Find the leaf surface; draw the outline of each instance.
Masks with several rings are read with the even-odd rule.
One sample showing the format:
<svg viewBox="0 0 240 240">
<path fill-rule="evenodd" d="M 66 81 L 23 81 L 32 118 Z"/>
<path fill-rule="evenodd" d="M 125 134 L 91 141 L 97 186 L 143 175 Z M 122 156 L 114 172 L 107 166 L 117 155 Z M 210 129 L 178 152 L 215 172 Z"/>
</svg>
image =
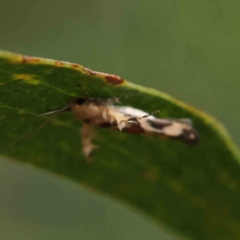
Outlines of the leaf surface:
<svg viewBox="0 0 240 240">
<path fill-rule="evenodd" d="M 71 179 L 90 189 L 105 193 L 142 211 L 157 221 L 165 224 L 183 235 L 198 239 L 240 239 L 240 209 L 238 205 L 240 200 L 239 190 L 240 186 L 240 152 L 232 142 L 222 125 L 208 115 L 161 92 L 136 85 L 114 75 L 96 72 L 75 64 L 26 56 L 0 51 L 0 103 L 1 113 L 0 140 L 1 154 L 13 159 L 25 162 Z M 159 109 L 158 117 L 185 118 L 191 118 L 201 137 L 200 143 L 192 148 L 180 142 L 117 132 L 106 129 L 99 129 L 95 142 L 99 147 L 94 153 L 94 162 L 90 164 L 85 162 L 81 152 L 81 139 L 79 133 L 80 122 L 76 120 L 70 112 L 62 113 L 34 135 L 9 148 L 11 143 L 30 133 L 40 125 L 52 117 L 34 118 L 38 115 L 53 110 L 62 108 L 68 104 L 76 97 L 85 95 L 79 87 L 80 84 L 90 97 L 103 98 L 119 98 L 122 105 L 135 107 L 147 112 L 152 112 Z"/>
</svg>

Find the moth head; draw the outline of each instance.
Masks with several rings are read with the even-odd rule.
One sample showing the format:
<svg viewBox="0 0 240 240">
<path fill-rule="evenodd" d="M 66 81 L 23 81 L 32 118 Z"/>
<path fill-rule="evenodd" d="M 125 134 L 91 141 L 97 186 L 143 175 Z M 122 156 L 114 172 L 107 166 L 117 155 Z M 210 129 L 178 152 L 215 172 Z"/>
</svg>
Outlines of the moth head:
<svg viewBox="0 0 240 240">
<path fill-rule="evenodd" d="M 75 99 L 74 102 L 75 104 L 80 105 L 84 104 L 86 101 L 86 99 L 82 97 L 79 97 Z"/>
</svg>

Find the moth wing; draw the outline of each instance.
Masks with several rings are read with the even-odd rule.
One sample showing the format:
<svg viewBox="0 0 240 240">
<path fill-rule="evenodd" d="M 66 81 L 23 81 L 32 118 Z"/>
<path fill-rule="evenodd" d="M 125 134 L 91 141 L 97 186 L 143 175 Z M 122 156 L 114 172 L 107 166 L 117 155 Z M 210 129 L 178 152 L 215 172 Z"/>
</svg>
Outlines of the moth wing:
<svg viewBox="0 0 240 240">
<path fill-rule="evenodd" d="M 163 119 L 158 118 L 154 119 L 147 119 L 147 123 L 146 125 L 142 125 L 143 128 L 149 132 L 150 131 L 153 133 L 159 134 L 159 136 L 164 136 L 173 139 L 177 139 L 182 141 L 186 143 L 187 144 L 192 145 L 196 144 L 199 140 L 199 135 L 196 130 L 192 127 L 192 123 L 190 119 Z"/>
<path fill-rule="evenodd" d="M 118 106 L 120 107 L 116 107 L 116 110 L 121 113 L 127 116 L 132 117 L 142 117 L 146 115 L 148 115 L 148 113 L 143 111 L 139 109 L 134 108 L 129 106 Z M 154 119 L 156 118 L 154 116 L 150 116 L 147 118 Z"/>
<path fill-rule="evenodd" d="M 175 119 L 176 122 L 177 120 L 177 122 L 185 124 L 189 126 L 193 126 L 192 120 L 187 118 L 182 118 L 178 119 Z"/>
</svg>

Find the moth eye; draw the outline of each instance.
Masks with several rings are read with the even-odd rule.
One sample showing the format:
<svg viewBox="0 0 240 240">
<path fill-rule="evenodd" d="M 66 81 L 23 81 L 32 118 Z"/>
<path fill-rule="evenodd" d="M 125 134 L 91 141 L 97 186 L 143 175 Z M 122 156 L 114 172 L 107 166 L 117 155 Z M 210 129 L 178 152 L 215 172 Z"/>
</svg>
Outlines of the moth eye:
<svg viewBox="0 0 240 240">
<path fill-rule="evenodd" d="M 75 101 L 76 104 L 81 105 L 87 101 L 83 98 L 77 98 Z"/>
</svg>

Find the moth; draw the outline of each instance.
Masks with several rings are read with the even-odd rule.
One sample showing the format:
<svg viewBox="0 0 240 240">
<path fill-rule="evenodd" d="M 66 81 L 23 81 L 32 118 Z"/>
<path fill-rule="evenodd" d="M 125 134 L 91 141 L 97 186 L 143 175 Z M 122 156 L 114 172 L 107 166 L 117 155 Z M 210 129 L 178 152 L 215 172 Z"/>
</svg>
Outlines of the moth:
<svg viewBox="0 0 240 240">
<path fill-rule="evenodd" d="M 152 115 L 157 112 L 149 114 L 139 109 L 128 106 L 118 106 L 114 104 L 119 101 L 116 99 L 110 99 L 90 98 L 78 97 L 68 105 L 61 109 L 45 113 L 39 116 L 43 116 L 58 113 L 66 111 L 70 111 L 74 114 L 75 118 L 83 123 L 80 131 L 83 147 L 82 151 L 86 158 L 89 158 L 93 151 L 98 147 L 92 143 L 95 133 L 94 129 L 97 127 L 110 129 L 131 134 L 140 134 L 148 136 L 154 136 L 160 138 L 166 138 L 179 140 L 189 145 L 195 145 L 199 140 L 199 133 L 193 128 L 191 120 L 184 118 L 180 119 L 162 118 L 157 118 Z"/>
</svg>

